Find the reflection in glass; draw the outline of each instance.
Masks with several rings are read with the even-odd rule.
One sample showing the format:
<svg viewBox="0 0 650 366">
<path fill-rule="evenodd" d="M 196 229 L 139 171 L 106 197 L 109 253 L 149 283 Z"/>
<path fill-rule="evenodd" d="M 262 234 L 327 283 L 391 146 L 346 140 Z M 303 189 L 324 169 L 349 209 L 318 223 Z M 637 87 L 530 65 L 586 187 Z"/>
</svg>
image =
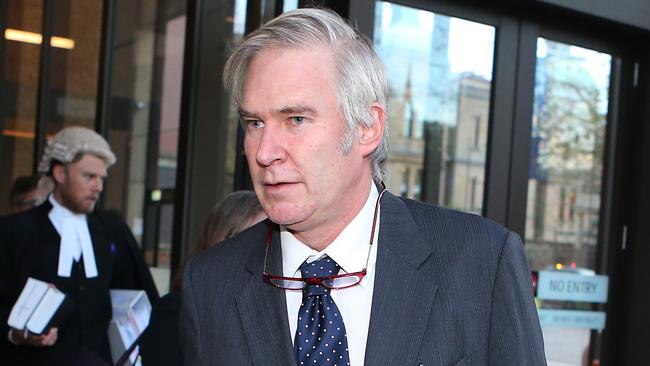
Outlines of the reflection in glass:
<svg viewBox="0 0 650 366">
<path fill-rule="evenodd" d="M 145 177 L 147 173 L 146 160 L 147 148 L 149 141 L 149 122 L 151 113 L 152 97 L 151 87 L 152 83 L 156 13 L 158 6 L 155 2 L 133 1 L 120 1 L 115 2 L 115 29 L 112 52 L 111 97 L 109 107 L 108 140 L 117 157 L 117 164 L 110 169 L 104 195 L 105 199 L 104 207 L 121 211 L 139 243 L 141 243 L 144 229 L 143 209 L 145 190 Z"/>
<path fill-rule="evenodd" d="M 575 46 L 538 38 L 537 57 L 532 127 L 525 246 L 533 270 L 556 270 L 589 275 L 595 272 L 602 175 L 611 64 L 611 56 Z M 585 328 L 565 328 L 543 327 L 548 364 L 583 365 L 590 346 L 591 331 Z M 540 300 L 540 308 L 551 309 L 592 310 L 591 304 Z"/>
<path fill-rule="evenodd" d="M 538 38 L 538 47 L 527 206 L 526 237 L 526 247 L 534 270 L 557 264 L 594 269 L 599 217 L 601 184 L 606 125 L 611 56 L 579 47 Z"/>
<path fill-rule="evenodd" d="M 174 188 L 176 184 L 176 170 L 178 150 L 178 136 L 180 124 L 180 117 L 184 48 L 186 15 L 182 14 L 165 20 L 162 75 L 161 80 L 160 103 L 160 118 L 158 130 L 158 165 L 157 182 L 153 183 L 156 188 Z"/>
<path fill-rule="evenodd" d="M 298 0 L 284 0 L 283 3 L 283 12 L 288 12 L 286 11 L 297 9 L 298 7 Z"/>
<path fill-rule="evenodd" d="M 178 146 L 186 24 L 186 1 L 180 0 L 157 1 L 143 0 L 120 0 L 115 2 L 115 31 L 113 44 L 109 136 L 109 141 L 117 156 L 119 162 L 110 169 L 105 195 L 105 207 L 122 211 L 136 238 L 143 248 L 145 257 L 151 268 L 161 293 L 165 293 L 169 278 L 177 168 L 179 155 Z M 231 0 L 210 14 L 220 21 L 219 38 L 224 42 L 215 46 L 223 54 L 232 47 L 232 43 L 242 38 L 244 30 L 246 11 L 246 0 Z M 231 153 L 223 180 L 230 183 L 223 184 L 231 191 L 234 170 L 235 138 L 224 139 L 232 146 Z M 227 135 L 235 137 L 236 125 L 234 118 Z M 210 123 L 222 123 L 217 118 Z"/>
<path fill-rule="evenodd" d="M 46 119 L 45 126 L 46 135 L 51 135 L 68 126 L 82 126 L 95 129 L 95 122 L 97 87 L 103 4 L 101 0 L 59 0 L 53 5 L 52 24 L 52 35 L 68 39 L 75 43 L 72 49 L 52 47 L 50 57 Z"/>
<path fill-rule="evenodd" d="M 385 2 L 377 2 L 374 46 L 386 65 L 389 79 L 389 143 L 391 151 L 387 166 L 388 175 L 385 183 L 389 189 L 406 197 L 427 201 L 462 210 L 481 213 L 483 199 L 492 68 L 495 30 L 490 26 Z"/>
<path fill-rule="evenodd" d="M 221 192 L 224 196 L 231 192 L 236 183 L 235 182 L 236 167 L 239 160 L 242 165 L 245 160 L 242 145 L 237 145 L 242 143 L 241 139 L 243 132 L 239 126 L 240 120 L 238 110 L 231 99 L 229 103 L 226 131 L 226 158 L 225 167 L 226 173 L 224 177 L 224 192 Z M 231 49 L 243 39 L 245 31 L 247 6 L 247 0 L 236 0 L 233 2 L 234 10 L 234 26 L 229 37 L 224 37 L 225 49 Z M 284 1 L 284 7 L 290 6 L 291 2 Z M 238 186 L 237 189 L 243 189 L 243 186 Z"/>
<path fill-rule="evenodd" d="M 6 35 L 2 35 L 4 56 L 1 73 L 0 102 L 0 192 L 9 192 L 13 180 L 18 177 L 32 174 L 35 131 L 35 126 L 39 69 L 39 62 L 41 53 L 39 45 L 10 39 Z M 39 0 L 7 1 L 6 10 L 6 28 L 40 35 L 42 26 L 43 2 Z M 0 199 L 0 215 L 9 213 L 7 195 L 3 195 Z"/>
<path fill-rule="evenodd" d="M 113 52 L 109 132 L 109 141 L 118 158 L 117 164 L 111 168 L 105 195 L 105 207 L 122 211 L 136 238 L 143 248 L 146 260 L 151 265 L 168 269 L 170 264 L 173 206 L 177 158 L 185 31 L 185 2 L 179 0 L 171 1 L 127 1 L 121 0 L 116 2 L 115 31 L 113 45 Z M 156 277 L 168 279 L 168 271 L 153 271 Z"/>
</svg>

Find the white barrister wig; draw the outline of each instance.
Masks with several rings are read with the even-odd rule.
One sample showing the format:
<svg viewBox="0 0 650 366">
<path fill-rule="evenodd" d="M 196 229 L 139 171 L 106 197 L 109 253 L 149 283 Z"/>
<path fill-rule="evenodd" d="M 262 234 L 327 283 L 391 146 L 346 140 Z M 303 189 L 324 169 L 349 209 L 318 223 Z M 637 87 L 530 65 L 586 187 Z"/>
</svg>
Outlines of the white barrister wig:
<svg viewBox="0 0 650 366">
<path fill-rule="evenodd" d="M 45 149 L 38 168 L 39 173 L 46 175 L 50 172 L 52 162 L 57 161 L 64 164 L 72 162 L 78 154 L 90 154 L 98 157 L 105 161 L 108 166 L 113 165 L 116 160 L 115 156 L 106 140 L 101 135 L 90 129 L 83 127 L 69 127 L 60 131 L 49 140 Z"/>
</svg>

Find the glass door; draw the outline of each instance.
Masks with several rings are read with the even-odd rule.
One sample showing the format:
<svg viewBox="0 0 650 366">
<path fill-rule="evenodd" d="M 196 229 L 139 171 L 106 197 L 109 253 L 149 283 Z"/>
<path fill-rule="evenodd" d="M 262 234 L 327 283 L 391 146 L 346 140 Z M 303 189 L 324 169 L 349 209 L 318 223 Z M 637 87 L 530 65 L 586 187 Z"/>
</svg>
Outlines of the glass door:
<svg viewBox="0 0 650 366">
<path fill-rule="evenodd" d="M 387 172 L 386 185 L 391 191 L 404 197 L 425 201 L 460 210 L 482 214 L 485 181 L 495 38 L 496 30 L 494 26 L 392 3 L 379 1 L 375 7 L 374 46 L 386 66 L 389 82 L 389 95 L 388 118 L 390 122 L 389 143 L 392 152 L 386 164 Z"/>
<path fill-rule="evenodd" d="M 0 193 L 10 192 L 17 178 L 33 175 L 36 122 L 36 111 L 39 77 L 39 63 L 41 56 L 41 49 L 43 2 L 36 0 L 26 0 L 18 2 L 3 1 L 0 11 L 0 22 L 3 38 L 0 47 L 0 173 Z M 0 197 L 0 215 L 11 213 L 6 193 Z"/>
<path fill-rule="evenodd" d="M 48 70 L 44 70 L 47 81 L 47 101 L 45 105 L 45 122 L 44 129 L 46 137 L 53 135 L 65 127 L 80 126 L 95 129 L 96 125 L 97 93 L 101 39 L 103 2 L 98 0 L 58 0 L 52 10 L 52 34 Z"/>
<path fill-rule="evenodd" d="M 598 273 L 599 231 L 601 216 L 601 198 L 612 64 L 612 55 L 540 37 L 537 41 L 537 49 L 526 208 L 525 247 L 532 269 L 538 273 L 537 301 L 544 335 L 548 364 L 552 366 L 587 365 L 590 347 L 599 347 L 590 343 L 592 331 L 601 332 L 605 324 L 605 312 L 599 310 L 599 305 L 607 301 L 608 278 Z"/>
<path fill-rule="evenodd" d="M 612 54 L 557 40 L 555 34 L 540 36 L 539 25 L 520 19 L 440 4 L 418 3 L 422 9 L 378 0 L 375 4 L 373 36 L 374 47 L 386 65 L 389 81 L 389 112 L 391 156 L 387 162 L 387 187 L 402 196 L 483 215 L 502 223 L 522 236 L 531 268 L 537 277 L 537 303 L 544 334 L 548 361 L 550 366 L 589 365 L 600 356 L 600 341 L 607 317 L 605 312 L 609 285 L 602 259 L 606 250 L 603 235 L 609 217 L 603 208 L 606 150 L 610 125 L 610 87 L 615 59 Z"/>
</svg>

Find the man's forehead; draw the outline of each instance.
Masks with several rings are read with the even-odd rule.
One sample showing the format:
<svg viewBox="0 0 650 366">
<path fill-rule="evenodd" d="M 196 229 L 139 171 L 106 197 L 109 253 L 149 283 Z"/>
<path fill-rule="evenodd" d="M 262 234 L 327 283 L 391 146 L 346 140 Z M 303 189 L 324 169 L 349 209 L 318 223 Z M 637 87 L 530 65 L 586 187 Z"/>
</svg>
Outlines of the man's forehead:
<svg viewBox="0 0 650 366">
<path fill-rule="evenodd" d="M 277 113 L 281 114 L 302 113 L 316 113 L 321 108 L 322 100 L 325 93 L 337 94 L 335 69 L 325 61 L 327 57 L 315 51 L 320 48 L 314 47 L 304 49 L 295 49 L 265 50 L 255 56 L 252 61 L 244 80 L 239 108 L 240 116 L 257 115 L 264 113 Z"/>
<path fill-rule="evenodd" d="M 330 81 L 335 81 L 336 65 L 333 52 L 329 47 L 314 45 L 313 46 L 290 48 L 274 48 L 264 49 L 256 53 L 250 60 L 244 72 L 242 88 L 242 93 L 245 98 L 246 87 L 259 87 L 258 82 L 262 79 L 266 81 L 264 77 L 260 78 L 260 75 L 269 76 L 274 80 L 278 75 L 278 68 L 282 71 L 281 75 L 285 81 L 291 76 L 294 76 L 297 86 L 302 85 L 306 78 L 312 72 L 322 76 L 326 76 Z M 256 83 L 252 84 L 250 79 L 255 79 Z"/>
<path fill-rule="evenodd" d="M 80 158 L 73 162 L 65 165 L 68 166 L 73 167 L 87 171 L 101 171 L 106 172 L 109 165 L 107 161 L 104 158 L 94 154 L 88 153 L 84 153 Z"/>
</svg>

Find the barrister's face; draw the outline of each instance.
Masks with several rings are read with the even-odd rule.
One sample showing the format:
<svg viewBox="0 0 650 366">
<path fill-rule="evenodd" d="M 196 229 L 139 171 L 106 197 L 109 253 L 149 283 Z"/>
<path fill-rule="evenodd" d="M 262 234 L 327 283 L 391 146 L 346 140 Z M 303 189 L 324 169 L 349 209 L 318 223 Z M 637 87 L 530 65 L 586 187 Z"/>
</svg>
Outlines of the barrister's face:
<svg viewBox="0 0 650 366">
<path fill-rule="evenodd" d="M 345 123 L 339 111 L 332 58 L 330 52 L 316 47 L 295 50 L 281 49 L 264 50 L 254 57 L 249 66 L 243 89 L 243 98 L 240 113 L 246 127 L 245 140 L 245 150 L 255 190 L 266 213 L 272 221 L 286 226 L 295 233 L 317 229 L 345 219 L 366 200 L 371 181 L 371 173 L 368 157 L 376 144 L 359 143 L 359 139 L 354 140 L 351 150 L 344 153 L 341 148 L 345 130 Z M 360 128 L 358 132 L 363 136 L 364 130 Z"/>
<path fill-rule="evenodd" d="M 103 182 L 107 175 L 107 167 L 105 162 L 100 158 L 93 155 L 84 154 L 82 158 L 75 162 L 64 165 L 55 165 L 53 168 L 53 177 L 56 183 L 54 193 L 56 200 L 71 211 L 75 213 L 91 213 L 103 189 Z"/>
</svg>

